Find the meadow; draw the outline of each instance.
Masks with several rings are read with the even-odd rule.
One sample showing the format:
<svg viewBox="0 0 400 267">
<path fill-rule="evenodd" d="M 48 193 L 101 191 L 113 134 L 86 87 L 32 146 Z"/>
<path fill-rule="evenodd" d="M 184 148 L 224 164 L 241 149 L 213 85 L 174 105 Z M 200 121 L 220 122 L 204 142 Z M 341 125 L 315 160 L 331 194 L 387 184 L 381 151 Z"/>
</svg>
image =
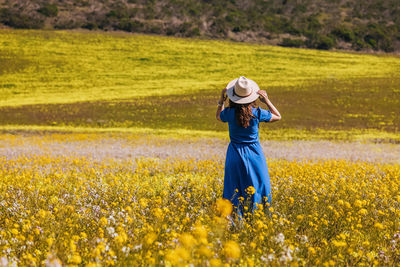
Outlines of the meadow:
<svg viewBox="0 0 400 267">
<path fill-rule="evenodd" d="M 208 40 L 150 36 L 112 32 L 103 33 L 95 32 L 25 30 L 0 30 L 0 266 L 113 266 L 277 266 L 286 265 L 301 266 L 396 265 L 400 260 L 400 118 L 400 59 L 394 55 L 320 51 Z M 260 125 L 260 141 L 266 156 L 272 185 L 272 204 L 247 215 L 242 222 L 228 216 L 233 208 L 229 201 L 222 199 L 225 154 L 229 139 L 227 125 L 215 121 L 216 103 L 222 88 L 232 79 L 241 75 L 254 79 L 269 95 L 282 114 L 282 122 Z"/>
<path fill-rule="evenodd" d="M 73 266 L 102 266 L 107 265 L 162 266 L 238 266 L 317 265 L 332 266 L 357 265 L 364 266 L 397 264 L 400 258 L 400 198 L 399 185 L 400 169 L 398 164 L 392 164 L 334 159 L 289 161 L 284 159 L 269 159 L 268 163 L 273 187 L 272 205 L 263 213 L 261 207 L 254 214 L 249 213 L 240 228 L 232 228 L 231 221 L 225 217 L 233 210 L 230 202 L 221 198 L 223 179 L 223 158 L 184 159 L 140 157 L 128 160 L 123 158 L 97 158 L 94 150 L 91 156 L 44 154 L 46 155 L 4 153 L 0 160 L 0 195 L 1 227 L 0 261 L 12 264 L 32 265 L 64 263 Z"/>
<path fill-rule="evenodd" d="M 346 52 L 332 52 L 220 41 L 152 36 L 121 33 L 11 30 L 1 30 L 0 38 L 0 128 L 5 129 L 16 129 L 32 126 L 47 130 L 49 126 L 55 126 L 55 130 L 70 128 L 108 129 L 113 128 L 150 132 L 163 130 L 173 132 L 178 135 L 181 130 L 207 135 L 211 131 L 216 137 L 227 128 L 214 119 L 216 103 L 220 92 L 230 80 L 243 75 L 255 80 L 279 108 L 284 118 L 279 124 L 272 124 L 262 133 L 268 137 L 293 138 L 281 132 L 298 133 L 301 139 L 308 135 L 318 139 L 335 139 L 334 135 L 341 140 L 353 139 L 360 133 L 390 142 L 399 140 L 400 84 L 400 61 L 398 57 L 387 55 L 369 55 Z M 322 133 L 314 136 L 315 129 Z M 337 130 L 340 134 L 333 134 Z"/>
</svg>

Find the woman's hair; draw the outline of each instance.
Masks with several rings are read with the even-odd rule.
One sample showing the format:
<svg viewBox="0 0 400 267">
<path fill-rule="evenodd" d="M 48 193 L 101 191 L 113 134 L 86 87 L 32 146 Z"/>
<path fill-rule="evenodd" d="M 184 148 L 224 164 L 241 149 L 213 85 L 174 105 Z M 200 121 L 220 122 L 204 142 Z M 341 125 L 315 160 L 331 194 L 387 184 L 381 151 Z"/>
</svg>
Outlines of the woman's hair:
<svg viewBox="0 0 400 267">
<path fill-rule="evenodd" d="M 255 116 L 252 114 L 252 110 L 251 107 L 256 107 L 256 101 L 250 102 L 252 103 L 243 104 L 239 104 L 232 102 L 229 98 L 229 107 L 231 108 L 235 108 L 235 116 L 236 120 L 241 127 L 247 128 L 250 124 L 250 120 Z"/>
</svg>

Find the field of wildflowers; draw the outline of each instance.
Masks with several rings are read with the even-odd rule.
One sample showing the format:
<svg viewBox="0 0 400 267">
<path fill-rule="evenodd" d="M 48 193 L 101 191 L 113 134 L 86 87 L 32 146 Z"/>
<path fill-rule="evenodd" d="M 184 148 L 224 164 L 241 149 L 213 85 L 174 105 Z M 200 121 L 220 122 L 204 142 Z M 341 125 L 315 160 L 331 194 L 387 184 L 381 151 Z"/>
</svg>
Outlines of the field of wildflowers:
<svg viewBox="0 0 400 267">
<path fill-rule="evenodd" d="M 156 153 L 141 154 L 136 157 L 117 157 L 123 146 L 117 147 L 115 143 L 94 136 L 74 135 L 64 138 L 56 135 L 27 137 L 2 135 L 0 166 L 0 264 L 36 265 L 61 263 L 76 266 L 132 265 L 201 266 L 250 266 L 291 264 L 298 265 L 393 265 L 400 260 L 400 164 L 372 161 L 331 159 L 305 160 L 270 159 L 267 155 L 273 193 L 271 206 L 248 214 L 240 224 L 235 218 L 236 228 L 227 216 L 232 209 L 230 203 L 221 199 L 223 180 L 223 157 L 190 154 L 185 158 L 161 157 Z M 72 146 L 69 152 L 78 151 L 74 145 L 83 146 L 84 142 L 95 151 L 89 154 L 58 153 L 62 146 Z M 21 146 L 39 145 L 29 153 L 15 153 L 18 149 L 9 149 L 5 142 L 16 145 L 25 139 Z M 142 139 L 139 143 L 127 142 L 126 148 L 133 150 L 141 143 L 145 144 Z M 99 157 L 100 148 L 114 153 Z M 216 144 L 203 142 L 204 150 Z M 39 140 L 43 138 L 57 147 Z M 190 151 L 196 147 L 187 146 Z M 161 140 L 159 146 L 166 142 Z"/>
<path fill-rule="evenodd" d="M 0 30 L 0 266 L 112 266 L 198 266 L 361 265 L 396 265 L 400 260 L 400 197 L 399 127 L 400 60 L 395 56 L 317 51 L 207 40 L 197 40 L 115 33 L 17 30 Z M 229 215 L 233 209 L 229 201 L 222 199 L 224 158 L 228 141 L 227 125 L 217 123 L 215 119 L 216 96 L 229 79 L 243 74 L 256 80 L 268 93 L 282 112 L 282 123 L 260 126 L 260 138 L 268 163 L 272 186 L 272 204 L 246 214 L 242 221 Z M 255 189 L 247 188 L 250 196 Z"/>
</svg>

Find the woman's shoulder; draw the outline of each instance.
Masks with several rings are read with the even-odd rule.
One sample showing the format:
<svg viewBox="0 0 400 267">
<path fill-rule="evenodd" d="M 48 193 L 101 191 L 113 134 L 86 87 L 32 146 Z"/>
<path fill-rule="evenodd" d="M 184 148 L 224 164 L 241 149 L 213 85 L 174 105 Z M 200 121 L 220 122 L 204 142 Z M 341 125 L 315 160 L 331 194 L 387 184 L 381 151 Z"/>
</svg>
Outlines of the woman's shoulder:
<svg viewBox="0 0 400 267">
<path fill-rule="evenodd" d="M 253 114 L 259 121 L 264 122 L 268 122 L 271 118 L 271 112 L 269 110 L 261 108 L 262 107 L 258 107 L 253 109 Z"/>
<path fill-rule="evenodd" d="M 270 111 L 266 109 L 264 109 L 260 107 L 255 107 L 257 108 L 253 108 L 253 115 L 257 118 L 262 121 L 267 120 L 268 120 L 270 115 Z"/>
<path fill-rule="evenodd" d="M 254 115 L 259 114 L 262 110 L 262 108 L 260 107 L 252 107 L 252 112 Z"/>
<path fill-rule="evenodd" d="M 230 112 L 234 111 L 234 108 L 232 107 L 228 107 L 224 108 L 225 113 L 226 112 Z"/>
</svg>

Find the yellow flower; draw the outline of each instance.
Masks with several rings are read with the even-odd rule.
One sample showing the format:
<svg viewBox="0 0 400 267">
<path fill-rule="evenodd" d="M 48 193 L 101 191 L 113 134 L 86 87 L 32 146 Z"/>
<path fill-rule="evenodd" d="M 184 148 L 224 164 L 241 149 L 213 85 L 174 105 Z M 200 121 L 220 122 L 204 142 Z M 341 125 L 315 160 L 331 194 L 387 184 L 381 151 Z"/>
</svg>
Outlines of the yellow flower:
<svg viewBox="0 0 400 267">
<path fill-rule="evenodd" d="M 334 246 L 339 247 L 343 247 L 347 246 L 347 243 L 345 241 L 341 241 L 333 240 L 332 243 Z"/>
<path fill-rule="evenodd" d="M 227 217 L 225 216 L 230 215 L 233 209 L 232 203 L 228 200 L 224 198 L 221 198 L 216 201 L 216 208 L 218 212 L 219 212 L 222 217 Z"/>
<path fill-rule="evenodd" d="M 80 264 L 82 260 L 81 259 L 80 255 L 76 254 L 75 253 L 69 261 L 70 263 L 75 264 Z"/>
<path fill-rule="evenodd" d="M 153 232 L 149 233 L 145 236 L 145 241 L 147 245 L 151 245 L 157 238 L 157 235 Z"/>
<path fill-rule="evenodd" d="M 244 190 L 248 193 L 246 194 L 253 195 L 254 194 L 256 190 L 255 189 L 253 186 L 250 186 L 248 187 Z"/>
<path fill-rule="evenodd" d="M 362 201 L 358 200 L 357 199 L 354 203 L 354 206 L 358 208 L 362 207 L 363 203 Z"/>
<path fill-rule="evenodd" d="M 274 208 L 272 207 L 270 207 L 269 210 L 270 212 L 274 212 Z"/>
<path fill-rule="evenodd" d="M 252 267 L 254 266 L 254 262 L 253 259 L 249 258 L 246 259 L 247 263 L 247 266 Z"/>
<path fill-rule="evenodd" d="M 99 223 L 101 227 L 104 226 L 106 226 L 108 223 L 107 219 L 105 217 L 101 217 L 103 218 L 100 218 Z"/>
<path fill-rule="evenodd" d="M 365 209 L 363 208 L 359 210 L 359 214 L 364 215 L 365 215 L 369 212 Z"/>
<path fill-rule="evenodd" d="M 80 235 L 82 239 L 86 239 L 87 238 L 87 234 L 85 232 L 81 232 Z"/>
<path fill-rule="evenodd" d="M 216 258 L 218 259 L 214 259 L 214 258 L 210 260 L 210 266 L 215 267 L 219 267 L 223 266 L 223 265 L 220 259 Z"/>
<path fill-rule="evenodd" d="M 234 241 L 230 240 L 231 241 L 227 241 L 224 245 L 224 254 L 226 258 L 231 259 L 236 259 L 240 257 L 240 248 L 238 244 Z"/>
<path fill-rule="evenodd" d="M 154 216 L 159 219 L 163 217 L 164 213 L 163 213 L 162 209 L 161 209 L 157 207 L 158 208 L 154 208 L 153 211 Z"/>
<path fill-rule="evenodd" d="M 14 228 L 11 230 L 11 233 L 14 235 L 18 235 L 19 233 L 18 229 Z"/>
<path fill-rule="evenodd" d="M 186 249 L 181 247 L 177 247 L 177 248 L 173 250 L 169 250 L 166 255 L 165 259 L 175 265 L 176 264 L 183 261 L 190 259 L 190 254 Z"/>
<path fill-rule="evenodd" d="M 209 248 L 204 245 L 203 245 L 198 249 L 198 253 L 203 256 L 208 257 L 208 258 L 212 256 L 212 252 Z"/>
<path fill-rule="evenodd" d="M 208 231 L 206 230 L 204 226 L 200 225 L 196 225 L 194 229 L 193 233 L 197 239 L 202 240 L 204 240 L 205 239 L 207 243 L 207 241 Z"/>
<path fill-rule="evenodd" d="M 190 249 L 191 248 L 196 244 L 196 240 L 195 239 L 192 235 L 187 233 L 183 233 L 180 237 L 180 241 L 183 246 Z"/>
<path fill-rule="evenodd" d="M 382 223 L 378 223 L 378 222 L 374 224 L 374 227 L 380 229 L 381 230 L 385 229 L 384 225 Z"/>
<path fill-rule="evenodd" d="M 55 239 L 50 237 L 46 239 L 46 243 L 47 243 L 49 247 L 53 244 L 54 240 Z"/>
</svg>

